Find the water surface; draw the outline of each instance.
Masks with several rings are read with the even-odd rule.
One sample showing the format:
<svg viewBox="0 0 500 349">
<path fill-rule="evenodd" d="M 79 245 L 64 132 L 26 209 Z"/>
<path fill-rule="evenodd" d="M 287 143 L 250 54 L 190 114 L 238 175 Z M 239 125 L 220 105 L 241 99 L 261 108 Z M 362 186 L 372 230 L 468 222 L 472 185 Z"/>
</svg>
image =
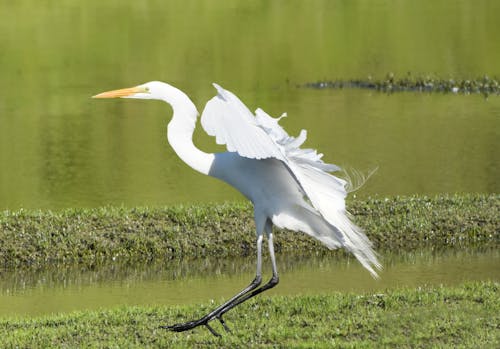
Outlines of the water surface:
<svg viewBox="0 0 500 349">
<path fill-rule="evenodd" d="M 429 194 L 447 192 L 499 192 L 500 96 L 491 97 L 408 93 L 389 95 L 368 91 L 316 91 L 296 88 L 297 84 L 320 79 L 347 79 L 383 76 L 390 71 L 402 77 L 409 71 L 415 74 L 435 74 L 440 77 L 468 78 L 499 74 L 500 1 L 333 1 L 329 0 L 217 2 L 189 1 L 137 1 L 133 2 L 88 0 L 84 2 L 64 1 L 3 1 L 0 10 L 0 209 L 86 207 L 109 205 L 158 205 L 242 199 L 237 192 L 217 181 L 195 173 L 178 159 L 166 142 L 166 128 L 171 112 L 168 106 L 153 101 L 95 101 L 88 97 L 104 90 L 129 86 L 151 80 L 167 80 L 187 92 L 201 111 L 205 102 L 216 93 L 210 83 L 215 81 L 240 96 L 251 109 L 262 107 L 273 116 L 288 111 L 290 117 L 282 122 L 293 135 L 303 128 L 310 130 L 307 146 L 319 149 L 328 161 L 366 171 L 378 166 L 378 172 L 359 195 Z M 206 151 L 222 150 L 200 129 L 195 135 L 195 142 Z"/>
<path fill-rule="evenodd" d="M 123 305 L 166 305 L 187 304 L 211 301 L 218 303 L 228 298 L 247 285 L 254 277 L 254 258 L 232 260 L 178 261 L 168 261 L 163 264 L 129 267 L 118 266 L 89 271 L 62 269 L 31 272 L 11 271 L 0 275 L 0 316 L 25 315 L 36 315 L 93 309 L 108 308 Z M 416 252 L 398 256 L 381 256 L 384 267 L 379 280 L 375 280 L 353 259 L 329 257 L 302 257 L 278 256 L 280 275 L 280 284 L 266 294 L 273 295 L 327 294 L 334 292 L 383 292 L 388 289 L 432 285 L 453 285 L 468 281 L 495 280 L 500 282 L 500 253 L 496 251 L 482 252 L 451 252 L 437 255 L 429 252 Z M 264 270 L 268 271 L 270 262 L 265 259 Z"/>
</svg>

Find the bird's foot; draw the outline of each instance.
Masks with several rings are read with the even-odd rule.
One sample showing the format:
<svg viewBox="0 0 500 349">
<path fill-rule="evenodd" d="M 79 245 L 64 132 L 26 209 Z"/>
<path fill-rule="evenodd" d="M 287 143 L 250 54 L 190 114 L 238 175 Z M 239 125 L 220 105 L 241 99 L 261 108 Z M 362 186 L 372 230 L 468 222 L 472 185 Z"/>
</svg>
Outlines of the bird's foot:
<svg viewBox="0 0 500 349">
<path fill-rule="evenodd" d="M 177 332 L 181 332 L 193 329 L 199 326 L 205 326 L 213 335 L 217 337 L 221 337 L 221 335 L 210 326 L 209 323 L 212 320 L 216 318 L 219 320 L 225 330 L 229 333 L 231 332 L 229 328 L 221 316 L 223 315 L 215 314 L 209 317 L 206 316 L 198 320 L 191 321 L 172 325 L 160 326 L 161 328 Z"/>
<path fill-rule="evenodd" d="M 220 322 L 224 328 L 226 332 L 231 333 L 231 330 L 230 329 L 225 322 L 222 317 L 222 315 L 218 315 L 220 316 L 217 316 L 217 318 Z"/>
<path fill-rule="evenodd" d="M 166 329 L 177 332 L 181 332 L 189 330 L 201 325 L 203 323 L 198 323 L 198 321 L 190 321 L 188 322 L 175 324 L 173 325 L 168 325 L 160 326 L 160 328 Z"/>
</svg>

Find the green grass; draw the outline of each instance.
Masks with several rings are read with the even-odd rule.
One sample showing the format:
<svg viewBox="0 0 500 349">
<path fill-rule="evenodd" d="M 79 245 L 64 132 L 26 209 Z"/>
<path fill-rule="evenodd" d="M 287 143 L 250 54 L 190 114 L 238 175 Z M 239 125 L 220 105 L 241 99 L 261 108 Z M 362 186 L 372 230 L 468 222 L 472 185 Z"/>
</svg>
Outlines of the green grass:
<svg viewBox="0 0 500 349">
<path fill-rule="evenodd" d="M 190 320 L 210 310 L 216 304 L 207 304 L 170 307 L 126 307 L 38 317 L 0 317 L 0 347 L 69 347 L 129 348 L 160 347 L 171 348 L 210 347 L 345 348 L 400 347 L 499 348 L 500 302 L 498 282 L 479 282 L 450 287 L 426 287 L 411 289 L 388 290 L 381 294 L 334 293 L 321 295 L 285 297 L 261 297 L 244 304 L 224 317 L 234 332 L 215 339 L 204 327 L 185 333 L 174 333 L 162 330 L 157 326 Z M 70 265 L 93 266 L 114 261 L 129 263 L 181 257 L 198 258 L 209 256 L 232 257 L 254 253 L 254 229 L 250 204 L 232 204 L 129 209 L 110 207 L 95 209 L 75 209 L 59 211 L 6 211 L 0 214 L 0 263 L 5 268 L 25 268 L 47 265 Z M 434 197 L 409 197 L 375 198 L 350 202 L 349 206 L 356 222 L 364 228 L 378 250 L 409 251 L 420 249 L 466 249 L 499 248 L 499 230 L 500 195 L 446 195 Z M 343 253 L 331 252 L 303 234 L 280 231 L 277 235 L 276 249 L 293 254 Z M 217 331 L 224 332 L 219 324 L 213 323 Z"/>
<path fill-rule="evenodd" d="M 381 347 L 404 348 L 498 348 L 500 331 L 500 299 L 498 295 L 500 284 L 492 282 L 468 283 L 454 287 L 426 287 L 414 289 L 391 290 L 380 294 L 350 294 L 334 293 L 326 295 L 284 297 L 265 297 L 249 302 L 225 315 L 225 319 L 232 329 L 232 334 L 225 333 L 221 326 L 213 321 L 213 326 L 224 335 L 220 338 L 213 337 L 206 328 L 199 328 L 189 332 L 175 333 L 159 329 L 159 325 L 190 320 L 191 316 L 201 315 L 212 308 L 213 304 L 194 305 L 178 307 L 127 307 L 98 311 L 86 311 L 35 318 L 0 319 L 0 340 L 3 348 L 16 347 L 63 347 L 136 348 L 159 347 L 165 348 L 218 347 L 335 348 L 368 348 Z"/>
<path fill-rule="evenodd" d="M 60 211 L 32 211 L 28 210 L 6 211 L 0 213 L 0 268 L 35 268 L 48 265 L 80 265 L 88 267 L 111 262 L 133 263 L 184 257 L 195 258 L 214 256 L 223 258 L 254 254 L 254 228 L 252 210 L 249 204 L 233 203 L 225 204 L 155 208 L 136 208 L 132 209 L 111 207 L 92 209 L 71 209 Z M 375 198 L 350 202 L 349 208 L 358 224 L 362 226 L 379 251 L 389 250 L 409 251 L 422 248 L 433 249 L 458 248 L 498 248 L 500 225 L 498 217 L 500 210 L 500 195 L 467 194 L 463 195 L 444 195 L 431 198 L 423 196 L 410 197 Z M 322 245 L 306 235 L 283 231 L 276 234 L 275 244 L 278 251 L 297 254 L 313 254 L 344 253 L 340 251 L 330 252 Z"/>
</svg>

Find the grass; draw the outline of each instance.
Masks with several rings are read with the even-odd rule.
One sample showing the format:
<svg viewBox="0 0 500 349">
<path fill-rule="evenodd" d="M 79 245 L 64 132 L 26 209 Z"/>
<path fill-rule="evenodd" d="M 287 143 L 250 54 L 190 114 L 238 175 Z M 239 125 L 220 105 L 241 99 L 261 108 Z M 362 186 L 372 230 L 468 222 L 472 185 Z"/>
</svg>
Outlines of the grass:
<svg viewBox="0 0 500 349">
<path fill-rule="evenodd" d="M 264 296 L 248 302 L 224 317 L 234 331 L 219 338 L 214 337 L 203 327 L 187 333 L 174 333 L 162 330 L 157 326 L 189 320 L 210 310 L 215 304 L 150 307 L 126 307 L 34 317 L 0 317 L 0 346 L 7 348 L 55 347 L 144 348 L 152 347 L 171 348 L 211 347 L 340 348 L 404 347 L 419 348 L 500 348 L 500 310 L 499 283 L 495 281 L 462 284 L 458 286 L 389 290 L 381 294 L 336 293 L 308 296 Z M 5 211 L 0 214 L 0 264 L 5 268 L 37 268 L 43 265 L 62 265 L 93 266 L 117 261 L 128 263 L 151 261 L 163 258 L 200 258 L 208 256 L 232 257 L 254 253 L 254 229 L 250 204 L 231 204 L 132 209 L 111 207 L 92 209 L 72 209 L 60 211 Z M 378 250 L 459 249 L 499 248 L 499 230 L 500 195 L 459 195 L 377 198 L 350 202 L 349 206 L 356 222 L 364 228 Z M 277 235 L 276 249 L 295 254 L 343 253 L 331 252 L 303 234 L 281 231 Z M 213 323 L 217 331 L 224 332 L 219 324 Z"/>
<path fill-rule="evenodd" d="M 110 207 L 91 209 L 71 209 L 60 211 L 41 211 L 29 210 L 5 211 L 0 213 L 0 268 L 36 268 L 49 265 L 78 265 L 90 267 L 113 262 L 131 263 L 187 257 L 198 258 L 213 256 L 224 258 L 254 254 L 254 230 L 252 210 L 249 204 L 232 203 L 226 204 L 133 209 Z M 410 251 L 422 248 L 433 249 L 458 248 L 498 248 L 500 240 L 500 223 L 498 217 L 500 210 L 500 195 L 467 194 L 463 195 L 443 195 L 431 198 L 423 196 L 410 197 L 375 198 L 350 202 L 349 207 L 357 223 L 362 226 L 378 251 L 389 250 Z M 330 252 L 319 243 L 304 234 L 282 231 L 276 234 L 276 250 L 297 254 L 313 254 L 344 253 L 340 251 Z"/>
<path fill-rule="evenodd" d="M 206 328 L 198 328 L 191 332 L 175 333 L 162 330 L 157 326 L 188 320 L 190 316 L 200 315 L 212 308 L 214 304 L 206 304 L 177 307 L 127 307 L 98 311 L 84 311 L 61 315 L 54 315 L 37 318 L 22 318 L 0 319 L 0 337 L 3 348 L 19 347 L 106 348 L 170 348 L 213 347 L 336 348 L 371 348 L 375 347 L 410 348 L 498 348 L 500 332 L 500 299 L 498 295 L 500 284 L 493 282 L 469 283 L 454 287 L 428 287 L 413 289 L 390 290 L 381 294 L 352 294 L 334 293 L 326 295 L 284 297 L 264 297 L 244 304 L 239 308 L 226 314 L 225 319 L 233 330 L 230 334 L 225 333 L 221 326 L 213 321 L 213 326 L 224 335 L 220 338 L 213 337 Z"/>
<path fill-rule="evenodd" d="M 183 206 L 159 208 L 136 208 L 132 209 L 111 207 L 92 209 L 71 209 L 60 211 L 32 211 L 28 210 L 6 211 L 0 213 L 0 267 L 9 268 L 38 267 L 49 264 L 93 266 L 112 261 L 130 262 L 189 257 L 196 258 L 210 256 L 229 257 L 253 254 L 255 233 L 251 205 L 234 203 L 217 205 Z M 407 251 L 423 248 L 439 249 L 450 248 L 496 248 L 499 244 L 499 230 L 500 195 L 474 195 L 437 196 L 433 198 L 420 196 L 414 197 L 375 198 L 362 201 L 354 201 L 348 205 L 356 222 L 365 229 L 368 236 L 375 244 L 377 250 L 392 250 Z M 331 253 L 319 243 L 305 235 L 289 232 L 277 232 L 276 249 L 284 252 L 308 254 Z"/>
</svg>

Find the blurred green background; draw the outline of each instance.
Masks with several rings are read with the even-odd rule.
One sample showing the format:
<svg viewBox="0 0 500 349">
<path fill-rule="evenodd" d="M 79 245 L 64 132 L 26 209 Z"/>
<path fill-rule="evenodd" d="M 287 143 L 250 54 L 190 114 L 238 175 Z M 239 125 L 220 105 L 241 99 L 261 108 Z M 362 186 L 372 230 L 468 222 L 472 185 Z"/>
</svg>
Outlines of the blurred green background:
<svg viewBox="0 0 500 349">
<path fill-rule="evenodd" d="M 0 3 L 0 209 L 86 207 L 109 205 L 157 205 L 206 201 L 240 200 L 242 196 L 224 184 L 194 172 L 176 157 L 166 140 L 166 126 L 172 110 L 161 102 L 120 100 L 94 101 L 89 97 L 105 90 L 131 86 L 151 80 L 164 80 L 184 90 L 202 110 L 206 101 L 216 93 L 210 83 L 216 82 L 235 93 L 253 110 L 259 107 L 276 116 L 286 111 L 290 116 L 281 123 L 294 135 L 304 127 L 310 132 L 306 145 L 324 152 L 326 161 L 366 171 L 378 166 L 378 172 L 357 195 L 430 194 L 444 192 L 499 192 L 500 97 L 494 96 L 404 93 L 390 95 L 358 90 L 313 90 L 297 88 L 298 84 L 322 79 L 383 78 L 388 71 L 400 76 L 433 74 L 443 78 L 476 78 L 484 75 L 499 76 L 500 48 L 500 1 L 482 1 L 231 1 L 20 1 Z M 205 150 L 223 150 L 200 129 L 196 133 L 195 143 Z"/>
</svg>

